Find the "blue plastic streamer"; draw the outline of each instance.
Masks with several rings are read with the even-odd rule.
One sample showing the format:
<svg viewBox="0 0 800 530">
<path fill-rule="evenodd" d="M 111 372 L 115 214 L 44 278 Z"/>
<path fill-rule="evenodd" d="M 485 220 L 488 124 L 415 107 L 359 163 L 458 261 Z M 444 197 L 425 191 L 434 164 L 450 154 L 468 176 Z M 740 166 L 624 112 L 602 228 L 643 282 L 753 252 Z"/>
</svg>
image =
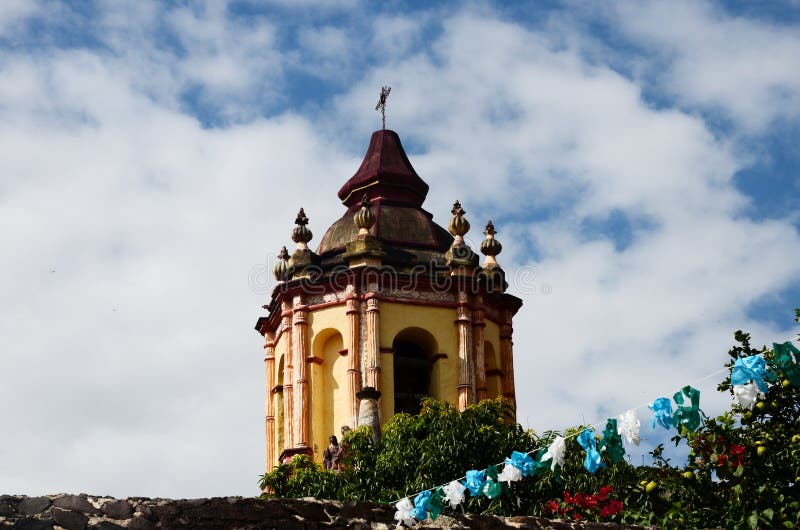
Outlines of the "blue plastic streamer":
<svg viewBox="0 0 800 530">
<path fill-rule="evenodd" d="M 431 490 L 427 490 L 420 493 L 416 496 L 414 500 L 415 510 L 414 515 L 417 520 L 420 521 L 427 519 L 428 515 L 427 516 L 428 503 L 432 494 Z"/>
<path fill-rule="evenodd" d="M 670 429 L 673 425 L 673 414 L 671 402 L 667 397 L 659 397 L 650 405 L 647 407 L 654 411 L 654 415 L 650 422 L 651 429 L 655 429 L 656 423 L 666 429 Z"/>
<path fill-rule="evenodd" d="M 470 470 L 466 472 L 466 480 L 464 484 L 472 496 L 478 496 L 481 494 L 486 478 L 486 470 Z"/>
<path fill-rule="evenodd" d="M 768 388 L 764 380 L 766 376 L 766 361 L 759 355 L 752 355 L 752 356 L 737 358 L 734 364 L 731 376 L 731 384 L 735 386 L 740 385 L 744 385 L 751 381 L 755 382 L 761 392 L 766 393 Z"/>
<path fill-rule="evenodd" d="M 604 463 L 602 462 L 600 453 L 597 450 L 597 442 L 595 436 L 595 432 L 591 429 L 585 427 L 578 437 L 577 440 L 580 445 L 587 453 L 584 462 L 584 466 L 589 473 L 594 474 L 600 467 L 604 467 Z"/>
<path fill-rule="evenodd" d="M 510 458 L 506 458 L 505 463 L 507 465 L 511 465 L 516 468 L 519 469 L 523 477 L 531 476 L 534 472 L 535 461 L 529 454 L 516 451 L 513 451 Z"/>
</svg>

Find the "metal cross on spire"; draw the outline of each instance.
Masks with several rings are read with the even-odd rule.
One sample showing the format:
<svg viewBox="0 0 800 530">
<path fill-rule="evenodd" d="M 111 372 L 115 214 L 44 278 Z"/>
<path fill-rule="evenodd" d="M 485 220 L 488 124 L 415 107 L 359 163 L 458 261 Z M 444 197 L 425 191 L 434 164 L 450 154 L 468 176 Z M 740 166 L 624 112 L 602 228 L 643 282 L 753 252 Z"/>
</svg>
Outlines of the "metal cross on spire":
<svg viewBox="0 0 800 530">
<path fill-rule="evenodd" d="M 380 110 L 382 118 L 382 129 L 386 130 L 385 129 L 385 113 L 386 101 L 391 91 L 391 87 L 387 86 L 382 86 L 381 91 L 378 103 L 376 105 L 375 110 Z"/>
</svg>

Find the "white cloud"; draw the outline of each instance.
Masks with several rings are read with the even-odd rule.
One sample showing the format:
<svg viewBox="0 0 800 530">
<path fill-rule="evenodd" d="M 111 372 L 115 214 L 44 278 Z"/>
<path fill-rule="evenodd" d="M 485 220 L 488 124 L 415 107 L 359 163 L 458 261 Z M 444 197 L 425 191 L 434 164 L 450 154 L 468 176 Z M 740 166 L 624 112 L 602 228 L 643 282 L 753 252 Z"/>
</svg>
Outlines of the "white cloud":
<svg viewBox="0 0 800 530">
<path fill-rule="evenodd" d="M 800 69 L 796 67 L 800 51 L 800 39 L 796 27 L 746 19 L 724 13 L 721 9 L 710 4 L 687 2 L 618 2 L 613 21 L 623 32 L 662 58 L 653 70 L 667 66 L 662 72 L 656 72 L 659 90 L 676 95 L 689 107 L 722 111 L 751 131 L 760 132 L 773 120 L 795 117 L 800 113 Z"/>
</svg>

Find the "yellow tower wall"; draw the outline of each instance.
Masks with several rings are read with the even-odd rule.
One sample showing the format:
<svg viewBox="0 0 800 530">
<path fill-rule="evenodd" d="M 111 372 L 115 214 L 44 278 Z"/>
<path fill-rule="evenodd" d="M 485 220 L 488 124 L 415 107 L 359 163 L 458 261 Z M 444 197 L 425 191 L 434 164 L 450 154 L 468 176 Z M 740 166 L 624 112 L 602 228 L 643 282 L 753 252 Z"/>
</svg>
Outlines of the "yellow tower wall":
<svg viewBox="0 0 800 530">
<path fill-rule="evenodd" d="M 454 322 L 457 316 L 455 308 L 438 307 L 395 302 L 380 301 L 380 347 L 385 350 L 391 349 L 394 341 L 399 333 L 409 328 L 420 328 L 434 336 L 437 351 L 432 354 L 445 353 L 447 357 L 438 359 L 434 362 L 431 373 L 431 394 L 437 399 L 457 405 L 458 396 L 458 334 Z M 382 354 L 381 399 L 381 417 L 384 422 L 394 414 L 394 406 L 393 369 L 389 368 L 391 354 Z"/>
<path fill-rule="evenodd" d="M 347 316 L 344 304 L 330 307 L 309 311 L 308 324 L 310 352 L 314 359 L 310 367 L 310 398 L 311 416 L 310 437 L 315 461 L 321 461 L 323 452 L 328 443 L 329 435 L 335 435 L 341 439 L 340 428 L 344 425 L 354 427 L 348 408 L 347 383 L 347 358 L 339 353 L 343 349 L 347 330 Z"/>
</svg>

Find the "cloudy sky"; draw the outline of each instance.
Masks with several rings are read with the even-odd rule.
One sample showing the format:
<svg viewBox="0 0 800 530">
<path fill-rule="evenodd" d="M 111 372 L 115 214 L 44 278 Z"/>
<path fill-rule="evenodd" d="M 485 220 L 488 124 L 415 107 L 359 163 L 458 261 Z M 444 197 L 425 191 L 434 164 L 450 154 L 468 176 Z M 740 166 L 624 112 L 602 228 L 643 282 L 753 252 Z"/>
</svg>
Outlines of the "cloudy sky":
<svg viewBox="0 0 800 530">
<path fill-rule="evenodd" d="M 298 206 L 306 208 L 316 240 L 343 211 L 335 192 L 357 168 L 372 132 L 381 125 L 374 107 L 380 85 L 392 85 L 386 125 L 399 133 L 417 170 L 431 187 L 426 207 L 444 225 L 453 199 L 460 199 L 474 228 L 493 218 L 505 249 L 499 258 L 524 305 L 514 324 L 519 420 L 538 431 L 596 421 L 697 382 L 707 413 L 719 412 L 727 400 L 712 394 L 719 376 L 703 379 L 721 368 L 735 329 L 750 330 L 761 345 L 793 334 L 793 308 L 800 305 L 800 121 L 800 5 L 796 2 L 517 2 L 419 3 L 303 0 L 193 2 L 6 0 L 0 3 L 0 399 L 0 493 L 90 492 L 97 494 L 187 497 L 257 493 L 256 478 L 263 470 L 263 370 L 261 338 L 252 328 L 272 285 L 264 272 L 288 238 Z M 646 432 L 651 444 L 668 440 L 668 434 Z"/>
</svg>

